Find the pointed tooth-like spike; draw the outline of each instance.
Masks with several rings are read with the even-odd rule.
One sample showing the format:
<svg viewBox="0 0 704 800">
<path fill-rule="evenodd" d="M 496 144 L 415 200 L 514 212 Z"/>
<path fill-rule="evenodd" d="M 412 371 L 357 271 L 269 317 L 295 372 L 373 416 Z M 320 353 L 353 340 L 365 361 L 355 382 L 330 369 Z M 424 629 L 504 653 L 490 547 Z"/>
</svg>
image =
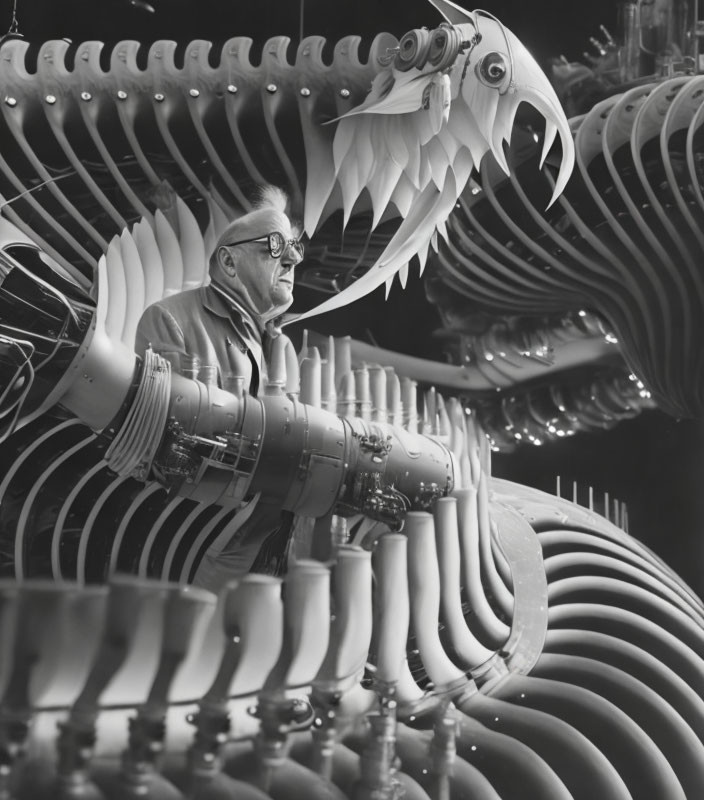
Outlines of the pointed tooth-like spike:
<svg viewBox="0 0 704 800">
<path fill-rule="evenodd" d="M 385 300 L 388 300 L 392 286 L 394 277 L 393 275 L 385 281 Z"/>
<path fill-rule="evenodd" d="M 418 260 L 419 264 L 419 276 L 422 276 L 427 263 L 428 249 L 428 244 L 426 243 L 419 251 L 417 255 Z"/>
<path fill-rule="evenodd" d="M 408 275 L 409 269 L 409 264 L 407 263 L 400 267 L 398 272 L 400 283 L 403 289 L 405 289 L 407 284 Z"/>
<path fill-rule="evenodd" d="M 430 3 L 437 9 L 447 22 L 457 25 L 469 23 L 475 25 L 474 19 L 472 14 L 449 0 L 429 0 Z"/>
<path fill-rule="evenodd" d="M 571 130 L 557 102 L 539 90 L 533 89 L 524 93 L 524 99 L 532 105 L 542 114 L 546 121 L 546 139 L 548 135 L 548 126 L 554 125 L 559 133 L 562 146 L 562 158 L 557 179 L 551 200 L 547 207 L 549 209 L 563 191 L 568 181 L 575 163 L 575 154 L 574 143 Z"/>
<path fill-rule="evenodd" d="M 551 120 L 546 120 L 543 146 L 539 166 L 542 169 L 546 158 L 551 148 L 556 136 L 558 130 L 556 125 Z"/>
<path fill-rule="evenodd" d="M 568 128 L 564 131 L 562 125 L 559 131 L 563 150 L 563 154 L 554 190 L 550 202 L 547 207 L 549 209 L 556 200 L 563 192 L 568 182 L 573 170 L 575 159 L 574 143 Z"/>
</svg>

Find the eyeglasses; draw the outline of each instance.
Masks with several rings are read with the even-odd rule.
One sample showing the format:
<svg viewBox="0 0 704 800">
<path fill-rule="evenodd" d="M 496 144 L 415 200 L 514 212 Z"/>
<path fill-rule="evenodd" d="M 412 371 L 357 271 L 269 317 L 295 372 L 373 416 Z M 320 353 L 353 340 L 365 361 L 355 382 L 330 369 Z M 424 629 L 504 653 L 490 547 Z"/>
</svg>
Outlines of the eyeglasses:
<svg viewBox="0 0 704 800">
<path fill-rule="evenodd" d="M 293 238 L 287 240 L 281 232 L 275 231 L 264 236 L 225 244 L 224 246 L 229 247 L 248 243 L 261 242 L 267 242 L 269 252 L 272 258 L 281 258 L 288 248 L 291 248 L 302 258 L 304 254 L 304 246 L 301 240 Z"/>
</svg>

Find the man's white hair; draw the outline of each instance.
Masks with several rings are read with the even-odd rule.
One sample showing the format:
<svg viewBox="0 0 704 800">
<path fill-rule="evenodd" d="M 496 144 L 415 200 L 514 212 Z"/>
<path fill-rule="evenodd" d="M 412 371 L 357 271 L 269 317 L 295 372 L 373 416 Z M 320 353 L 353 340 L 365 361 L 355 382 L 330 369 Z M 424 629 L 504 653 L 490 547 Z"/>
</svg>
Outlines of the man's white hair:
<svg viewBox="0 0 704 800">
<path fill-rule="evenodd" d="M 252 229 L 260 228 L 258 235 L 265 235 L 271 232 L 263 221 L 269 219 L 268 212 L 274 211 L 288 216 L 289 197 L 285 191 L 279 187 L 271 185 L 260 186 L 251 211 L 232 221 L 221 234 L 210 256 L 209 264 L 211 269 L 217 267 L 217 252 L 221 246 L 240 240 L 249 239 L 252 235 Z M 292 229 L 297 236 L 300 231 L 299 227 L 292 222 Z"/>
<path fill-rule="evenodd" d="M 268 208 L 272 208 L 285 214 L 289 205 L 289 198 L 285 191 L 278 186 L 266 185 L 259 188 L 258 195 L 253 204 L 253 210 Z"/>
</svg>

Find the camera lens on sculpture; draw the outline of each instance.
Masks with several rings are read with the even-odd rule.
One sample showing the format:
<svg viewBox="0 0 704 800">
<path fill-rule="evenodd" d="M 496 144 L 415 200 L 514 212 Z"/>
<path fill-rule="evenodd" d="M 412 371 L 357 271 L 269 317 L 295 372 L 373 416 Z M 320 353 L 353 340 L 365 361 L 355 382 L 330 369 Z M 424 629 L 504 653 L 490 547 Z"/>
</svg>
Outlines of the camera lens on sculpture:
<svg viewBox="0 0 704 800">
<path fill-rule="evenodd" d="M 449 41 L 448 30 L 440 28 L 433 33 L 428 60 L 433 66 L 437 66 L 441 61 L 447 52 Z"/>
<path fill-rule="evenodd" d="M 491 86 L 498 86 L 506 76 L 507 68 L 504 57 L 499 53 L 493 52 L 484 56 L 478 65 L 478 73 L 481 80 Z"/>
<path fill-rule="evenodd" d="M 421 69 L 427 61 L 431 43 L 430 34 L 427 29 L 415 29 L 405 34 L 402 38 L 399 45 L 399 51 L 395 59 L 395 67 L 401 71 L 407 71 L 414 67 Z"/>
</svg>

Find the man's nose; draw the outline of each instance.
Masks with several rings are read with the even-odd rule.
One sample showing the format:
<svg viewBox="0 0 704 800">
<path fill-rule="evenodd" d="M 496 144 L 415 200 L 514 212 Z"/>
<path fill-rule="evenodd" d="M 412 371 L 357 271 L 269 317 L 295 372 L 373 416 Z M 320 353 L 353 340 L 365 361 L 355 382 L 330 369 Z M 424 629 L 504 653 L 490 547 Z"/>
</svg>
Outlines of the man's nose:
<svg viewBox="0 0 704 800">
<path fill-rule="evenodd" d="M 303 260 L 300 254 L 292 245 L 288 245 L 281 259 L 282 266 L 288 269 L 293 268 Z"/>
</svg>

